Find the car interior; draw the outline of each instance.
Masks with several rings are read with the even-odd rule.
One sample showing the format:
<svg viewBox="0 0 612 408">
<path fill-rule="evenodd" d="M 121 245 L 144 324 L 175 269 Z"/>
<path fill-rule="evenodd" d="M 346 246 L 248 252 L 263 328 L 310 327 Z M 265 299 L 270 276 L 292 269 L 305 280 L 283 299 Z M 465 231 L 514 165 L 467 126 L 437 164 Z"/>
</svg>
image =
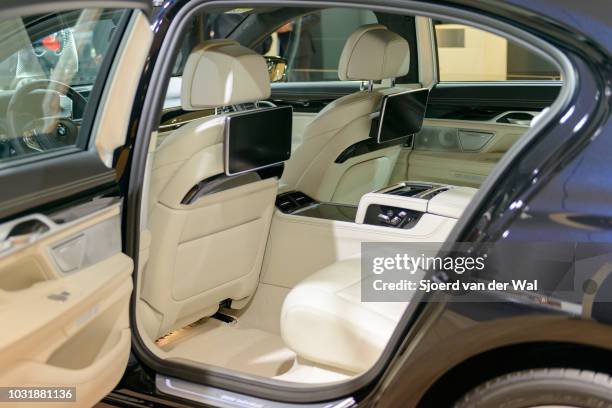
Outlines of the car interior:
<svg viewBox="0 0 612 408">
<path fill-rule="evenodd" d="M 206 11 L 193 20 L 204 30 L 190 30 L 177 57 L 178 74 L 170 79 L 159 128 L 151 137 L 142 203 L 142 228 L 136 310 L 137 327 L 148 348 L 159 358 L 293 383 L 324 384 L 347 380 L 368 371 L 378 359 L 407 307 L 406 302 L 361 302 L 361 243 L 366 242 L 444 242 L 491 170 L 554 98 L 557 88 L 544 85 L 507 87 L 504 102 L 498 91 L 475 84 L 466 91 L 462 86 L 433 88 L 440 73 L 436 65 L 447 56 L 437 55 L 433 19 L 422 17 L 391 15 L 353 9 L 260 8 Z M 300 62 L 314 55 L 321 40 L 338 49 L 332 68 L 300 69 Z M 346 12 L 354 26 L 340 28 L 322 40 L 318 31 L 309 28 Z M 449 40 L 437 29 L 438 42 Z"/>
</svg>

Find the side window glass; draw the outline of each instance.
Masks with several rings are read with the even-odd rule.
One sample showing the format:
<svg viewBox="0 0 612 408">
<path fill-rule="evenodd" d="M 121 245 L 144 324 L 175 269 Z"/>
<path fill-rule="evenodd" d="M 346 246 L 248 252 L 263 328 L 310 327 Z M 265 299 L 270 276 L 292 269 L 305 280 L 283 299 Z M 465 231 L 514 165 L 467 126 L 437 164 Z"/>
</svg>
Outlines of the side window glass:
<svg viewBox="0 0 612 408">
<path fill-rule="evenodd" d="M 288 64 L 286 81 L 291 82 L 318 81 L 338 81 L 338 64 L 342 50 L 348 37 L 361 25 L 376 23 L 377 19 L 374 13 L 368 10 L 348 9 L 337 9 L 333 8 L 319 11 L 300 17 L 288 22 L 275 31 L 272 35 L 262 46 L 265 56 L 276 56 L 286 59 Z"/>
<path fill-rule="evenodd" d="M 84 9 L 65 12 L 0 20 L 0 124 L 0 164 L 20 158 L 36 155 L 43 157 L 45 153 L 62 149 L 85 146 L 89 135 L 81 133 L 86 108 L 106 57 L 112 58 L 111 45 L 121 18 L 126 14 L 123 10 Z"/>
<path fill-rule="evenodd" d="M 561 80 L 560 72 L 554 65 L 540 56 L 525 48 L 500 36 L 469 26 L 458 24 L 452 24 L 438 21 L 434 23 L 437 47 L 440 81 L 492 81 Z"/>
</svg>

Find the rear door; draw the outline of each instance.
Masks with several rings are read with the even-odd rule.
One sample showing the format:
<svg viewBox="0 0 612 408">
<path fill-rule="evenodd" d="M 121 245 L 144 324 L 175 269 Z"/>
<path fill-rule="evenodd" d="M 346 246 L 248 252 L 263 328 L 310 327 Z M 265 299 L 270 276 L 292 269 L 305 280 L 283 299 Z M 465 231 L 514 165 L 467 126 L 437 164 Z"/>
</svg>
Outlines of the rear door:
<svg viewBox="0 0 612 408">
<path fill-rule="evenodd" d="M 122 151 L 135 92 L 152 38 L 148 17 L 149 1 L 104 1 L 26 2 L 8 1 L 1 4 L 0 29 L 0 320 L 4 329 L 0 341 L 0 388 L 0 402 L 62 402 L 77 406 L 92 406 L 115 387 L 126 367 L 131 344 L 128 311 L 132 285 L 132 260 L 122 252 L 121 224 L 122 194 L 118 181 L 124 164 Z"/>
<path fill-rule="evenodd" d="M 394 181 L 407 179 L 437 182 L 478 187 L 505 153 L 530 126 L 532 120 L 555 100 L 561 87 L 559 71 L 554 65 L 525 47 L 488 32 L 468 26 L 435 21 L 430 43 L 439 81 L 431 90 L 424 127 L 415 137 L 413 145 L 404 149 L 393 175 Z"/>
</svg>

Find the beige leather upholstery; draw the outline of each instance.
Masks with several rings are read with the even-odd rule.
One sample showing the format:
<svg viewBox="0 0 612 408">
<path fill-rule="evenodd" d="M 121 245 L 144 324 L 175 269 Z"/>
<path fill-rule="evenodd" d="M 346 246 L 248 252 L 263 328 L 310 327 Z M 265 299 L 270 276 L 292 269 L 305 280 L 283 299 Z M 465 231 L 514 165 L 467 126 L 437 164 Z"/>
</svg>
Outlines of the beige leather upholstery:
<svg viewBox="0 0 612 408">
<path fill-rule="evenodd" d="M 405 39 L 387 29 L 384 25 L 376 24 L 371 24 L 360 27 L 348 38 L 340 58 L 338 73 L 340 80 L 380 80 L 402 76 L 408 74 L 410 59 L 409 46 Z"/>
<path fill-rule="evenodd" d="M 430 199 L 389 194 L 382 192 L 373 192 L 364 195 L 359 203 L 356 217 L 356 221 L 359 225 L 363 223 L 368 209 L 371 205 L 378 205 L 405 209 L 442 217 L 454 219 L 459 219 L 477 192 L 477 188 L 465 187 L 448 186 L 438 185 L 446 190 L 437 193 L 434 197 Z M 420 225 L 423 220 L 421 219 L 414 228 Z"/>
<path fill-rule="evenodd" d="M 368 369 L 376 362 L 394 330 L 408 303 L 396 302 L 361 302 L 361 287 L 360 258 L 354 257 L 333 264 L 312 275 L 294 287 L 285 299 L 281 314 L 281 335 L 286 344 L 302 358 L 318 363 L 356 373 L 360 373 Z"/>
<path fill-rule="evenodd" d="M 187 60 L 184 70 L 181 84 L 181 102 L 183 110 L 195 110 L 225 106 L 267 99 L 270 95 L 270 85 L 267 67 L 264 59 L 258 54 L 232 40 L 215 40 L 204 42 L 194 48 Z"/>
<path fill-rule="evenodd" d="M 4 387 L 76 387 L 77 400 L 69 405 L 65 403 L 59 406 L 91 407 L 115 387 L 125 371 L 129 355 L 131 340 L 129 313 L 129 302 L 132 291 L 133 259 L 120 252 L 120 237 L 121 213 L 119 205 L 113 205 L 63 224 L 49 223 L 50 229 L 14 250 L 5 251 L 0 258 L 0 291 L 2 298 L 2 320 L 5 332 L 0 337 L 0 383 Z M 65 274 L 57 257 L 59 248 L 83 251 L 79 266 Z M 47 220 L 35 214 L 11 222 L 15 225 L 29 219 Z M 12 228 L 9 221 L 3 224 L 2 238 Z M 3 404 L 7 406 L 45 406 L 31 402 L 22 404 Z M 55 297 L 63 292 L 68 295 L 61 299 Z M 72 214 L 76 214 L 73 209 L 66 209 Z"/>
<path fill-rule="evenodd" d="M 278 184 L 277 178 L 256 181 L 226 190 L 206 195 L 189 204 L 181 203 L 189 190 L 200 182 L 224 172 L 223 148 L 225 115 L 217 115 L 194 121 L 178 129 L 164 140 L 155 154 L 152 170 L 150 196 L 150 227 L 152 238 L 149 263 L 143 277 L 141 296 L 148 333 L 154 338 L 216 312 L 220 302 L 229 299 L 233 301 L 246 300 L 256 288 L 271 221 Z M 248 49 L 227 41 L 205 42 L 195 49 L 189 58 L 183 84 L 183 100 L 190 109 L 243 102 L 253 102 L 270 94 L 267 74 L 261 77 L 260 67 L 265 65 L 263 58 Z M 210 77 L 225 81 L 226 86 L 222 89 L 210 82 Z M 248 78 L 241 79 L 245 70 L 251 70 Z"/>
<path fill-rule="evenodd" d="M 388 182 L 400 151 L 400 146 L 394 146 L 351 158 L 343 163 L 335 163 L 336 158 L 347 148 L 369 137 L 371 125 L 371 114 L 379 110 L 382 96 L 386 93 L 397 92 L 394 88 L 360 92 L 343 97 L 326 106 L 306 128 L 301 141 L 286 164 L 281 183 L 283 191 L 300 190 L 320 201 L 356 204 L 361 196 L 370 191 L 384 187 Z M 380 25 L 367 25 L 359 29 L 349 37 L 342 54 L 340 62 L 339 75 L 341 79 L 370 80 L 378 80 L 398 77 L 408 73 L 409 55 L 409 46 L 405 39 Z"/>
<path fill-rule="evenodd" d="M 273 217 L 261 278 L 261 282 L 292 289 L 300 282 L 324 267 L 347 258 L 360 251 L 362 242 L 444 242 L 455 225 L 456 219 L 430 214 L 424 214 L 416 225 L 408 230 L 301 216 L 281 213 L 277 210 Z"/>
<path fill-rule="evenodd" d="M 502 123 L 461 120 L 439 119 L 425 119 L 423 129 L 431 135 L 430 140 L 443 139 L 448 134 L 458 134 L 458 130 L 483 134 L 492 134 L 491 139 L 484 145 L 480 151 L 442 150 L 428 150 L 422 147 L 412 151 L 406 151 L 403 158 L 400 156 L 391 181 L 416 180 L 443 183 L 461 186 L 479 187 L 505 153 L 522 135 L 530 127 L 526 126 Z"/>
<path fill-rule="evenodd" d="M 429 200 L 427 211 L 429 213 L 454 218 L 459 219 L 477 192 L 477 189 L 468 187 L 455 187 L 441 193 Z"/>
</svg>

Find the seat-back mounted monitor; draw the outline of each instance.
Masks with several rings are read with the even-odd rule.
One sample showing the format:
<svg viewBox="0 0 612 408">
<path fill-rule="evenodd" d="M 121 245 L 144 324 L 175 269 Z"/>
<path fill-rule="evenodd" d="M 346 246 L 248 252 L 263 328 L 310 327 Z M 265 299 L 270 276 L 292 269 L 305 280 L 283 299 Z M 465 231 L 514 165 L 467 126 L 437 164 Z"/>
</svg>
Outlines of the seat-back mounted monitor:
<svg viewBox="0 0 612 408">
<path fill-rule="evenodd" d="M 429 89 L 423 88 L 424 89 L 411 90 L 393 94 L 385 95 L 382 101 L 376 134 L 377 143 L 383 143 L 409 136 L 419 132 L 422 126 L 426 110 L 429 93 Z"/>
<path fill-rule="evenodd" d="M 226 118 L 224 150 L 225 148 L 225 173 L 229 176 L 248 172 L 279 164 L 289 159 L 291 154 L 292 124 L 292 107 L 286 106 L 260 109 L 234 113 Z"/>
</svg>

